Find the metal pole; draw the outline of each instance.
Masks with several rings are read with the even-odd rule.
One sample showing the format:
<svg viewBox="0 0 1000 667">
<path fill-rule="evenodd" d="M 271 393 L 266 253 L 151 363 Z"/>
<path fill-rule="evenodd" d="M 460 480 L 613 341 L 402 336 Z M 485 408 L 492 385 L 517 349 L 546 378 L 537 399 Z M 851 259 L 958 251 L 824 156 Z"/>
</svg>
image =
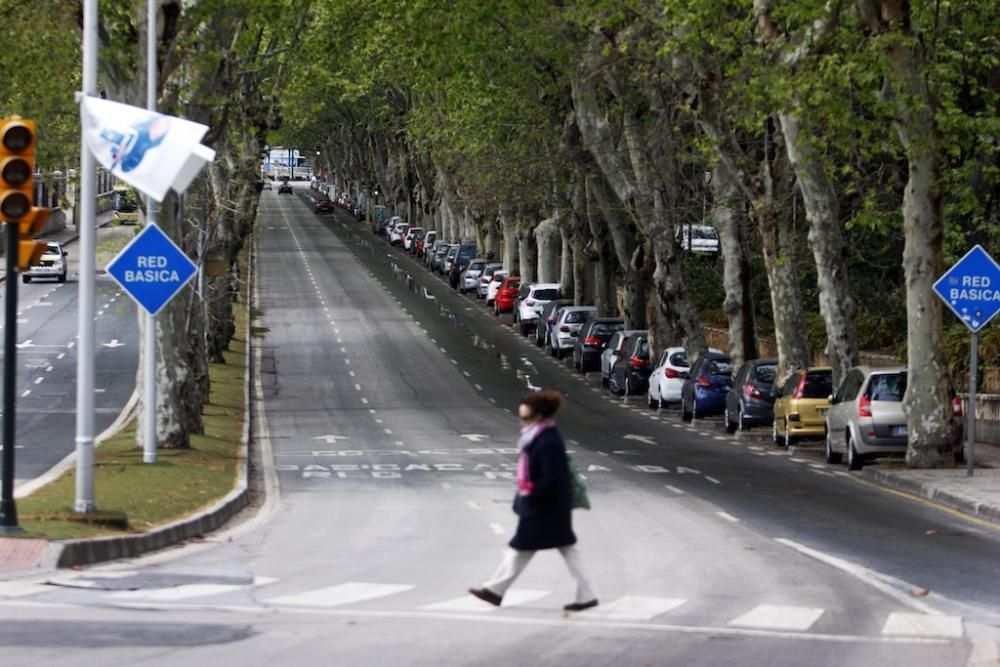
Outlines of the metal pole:
<svg viewBox="0 0 1000 667">
<path fill-rule="evenodd" d="M 85 133 L 87 129 L 81 100 L 81 143 L 79 209 L 79 252 L 77 378 L 76 415 L 76 468 L 74 512 L 93 512 L 97 510 L 94 491 L 95 383 L 96 327 L 95 323 L 96 223 L 96 175 L 95 159 L 87 144 Z M 83 37 L 82 92 L 84 96 L 97 96 L 98 0 L 84 0 Z"/>
<path fill-rule="evenodd" d="M 966 460 L 966 477 L 973 477 L 975 454 L 976 399 L 977 385 L 978 343 L 978 332 L 972 332 L 970 347 L 970 385 L 966 420 L 967 424 L 967 440 L 965 456 Z"/>
<path fill-rule="evenodd" d="M 144 344 L 144 393 L 142 422 L 143 434 L 143 463 L 155 463 L 157 459 L 157 441 L 156 418 L 157 407 L 156 362 L 157 351 L 156 342 L 156 317 L 148 314 L 145 319 Z M 152 111 L 156 110 L 157 63 L 156 48 L 156 21 L 157 3 L 153 0 L 148 0 L 147 43 L 147 108 Z M 147 225 L 154 225 L 156 221 L 156 205 L 152 197 L 147 197 Z"/>
<path fill-rule="evenodd" d="M 23 532 L 18 523 L 14 491 L 15 438 L 16 364 L 17 281 L 17 268 L 19 233 L 17 223 L 6 222 L 6 292 L 3 385 L 3 424 L 2 489 L 0 489 L 0 534 Z"/>
</svg>

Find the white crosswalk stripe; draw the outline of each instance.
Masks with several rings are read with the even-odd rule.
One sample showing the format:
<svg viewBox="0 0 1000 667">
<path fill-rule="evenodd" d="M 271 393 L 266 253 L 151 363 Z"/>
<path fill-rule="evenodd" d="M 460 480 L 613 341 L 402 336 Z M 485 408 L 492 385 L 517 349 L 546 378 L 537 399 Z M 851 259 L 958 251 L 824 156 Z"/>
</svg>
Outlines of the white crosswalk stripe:
<svg viewBox="0 0 1000 667">
<path fill-rule="evenodd" d="M 427 611 L 441 611 L 485 613 L 495 611 L 497 607 L 467 594 L 459 597 L 418 607 Z M 510 589 L 505 593 L 502 607 L 510 607 L 527 604 L 550 595 L 550 591 L 525 589 Z"/>
<path fill-rule="evenodd" d="M 826 611 L 822 608 L 794 606 L 772 605 L 765 604 L 758 606 L 730 621 L 728 625 L 736 627 L 743 627 L 759 629 L 804 631 L 809 629 L 819 618 Z"/>
<path fill-rule="evenodd" d="M 890 613 L 882 630 L 882 635 L 893 636 L 916 636 L 958 638 L 963 637 L 963 619 L 957 616 L 933 615 L 895 612 Z"/>
<path fill-rule="evenodd" d="M 602 604 L 588 613 L 588 617 L 598 617 L 608 620 L 633 621 L 646 621 L 677 608 L 684 604 L 688 600 L 677 598 L 671 598 L 636 596 L 627 595 L 607 604 Z"/>
<path fill-rule="evenodd" d="M 189 584 L 172 587 L 120 591 L 108 594 L 108 598 L 121 601 L 154 601 L 158 602 L 184 600 L 227 593 L 248 588 L 244 585 L 222 584 Z"/>
<path fill-rule="evenodd" d="M 330 587 L 266 599 L 265 603 L 272 605 L 303 606 L 310 607 L 330 607 L 346 605 L 396 594 L 413 589 L 413 585 L 372 583 L 362 582 L 349 582 Z"/>
</svg>

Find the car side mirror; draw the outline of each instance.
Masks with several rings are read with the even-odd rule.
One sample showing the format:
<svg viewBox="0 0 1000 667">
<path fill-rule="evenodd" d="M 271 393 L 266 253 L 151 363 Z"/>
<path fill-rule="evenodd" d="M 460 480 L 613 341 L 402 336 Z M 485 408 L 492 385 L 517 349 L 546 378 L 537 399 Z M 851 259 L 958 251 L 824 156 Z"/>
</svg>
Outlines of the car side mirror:
<svg viewBox="0 0 1000 667">
<path fill-rule="evenodd" d="M 62 253 L 64 257 L 69 255 L 70 254 L 66 251 L 63 251 Z"/>
</svg>

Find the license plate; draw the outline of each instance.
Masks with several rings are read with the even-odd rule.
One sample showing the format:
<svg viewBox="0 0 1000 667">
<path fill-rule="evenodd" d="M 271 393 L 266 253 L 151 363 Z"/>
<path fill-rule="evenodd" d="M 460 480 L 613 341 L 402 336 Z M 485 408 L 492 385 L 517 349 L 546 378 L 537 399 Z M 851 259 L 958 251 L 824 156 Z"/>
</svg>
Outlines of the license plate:
<svg viewBox="0 0 1000 667">
<path fill-rule="evenodd" d="M 907 436 L 907 426 L 892 426 L 891 432 L 893 436 Z"/>
</svg>

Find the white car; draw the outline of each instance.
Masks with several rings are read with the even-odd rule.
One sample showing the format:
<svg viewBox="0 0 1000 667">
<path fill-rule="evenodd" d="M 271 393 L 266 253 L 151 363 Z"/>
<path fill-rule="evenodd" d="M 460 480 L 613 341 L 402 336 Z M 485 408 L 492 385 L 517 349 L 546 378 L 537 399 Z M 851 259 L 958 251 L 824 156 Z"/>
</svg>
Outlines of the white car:
<svg viewBox="0 0 1000 667">
<path fill-rule="evenodd" d="M 707 225 L 681 225 L 677 233 L 678 240 L 683 250 L 692 254 L 709 255 L 717 255 L 720 250 L 720 241 L 718 233 L 714 227 Z"/>
<path fill-rule="evenodd" d="M 405 223 L 399 223 L 390 231 L 389 240 L 391 245 L 401 245 L 403 237 L 409 228 L 409 225 Z"/>
<path fill-rule="evenodd" d="M 477 298 L 484 299 L 486 298 L 489 287 L 493 274 L 498 271 L 502 271 L 502 264 L 498 263 L 488 263 L 483 268 L 480 274 L 478 286 L 476 290 L 476 294 Z"/>
<path fill-rule="evenodd" d="M 681 400 L 681 390 L 688 375 L 690 365 L 686 351 L 683 347 L 668 347 L 661 354 L 649 378 L 649 386 L 647 392 L 647 402 L 650 408 L 662 407 L 668 404 L 679 404 Z M 723 354 L 720 350 L 711 347 L 709 353 Z"/>
<path fill-rule="evenodd" d="M 35 278 L 55 278 L 61 283 L 65 283 L 67 278 L 68 264 L 66 259 L 67 253 L 59 242 L 53 241 L 46 241 L 46 248 L 38 263 L 30 267 L 28 271 L 22 273 L 22 282 L 29 283 Z"/>
<path fill-rule="evenodd" d="M 588 320 L 597 316 L 597 309 L 592 306 L 569 306 L 561 309 L 558 318 L 550 330 L 549 339 L 550 354 L 559 358 L 563 358 L 567 351 L 572 350 L 583 326 Z"/>
<path fill-rule="evenodd" d="M 463 294 L 468 292 L 477 290 L 479 285 L 479 280 L 483 269 L 487 263 L 487 259 L 474 259 L 469 262 L 467 267 L 460 277 L 459 288 L 459 292 Z"/>
<path fill-rule="evenodd" d="M 504 280 L 507 276 L 507 272 L 501 269 L 494 271 L 488 285 L 485 297 L 485 305 L 488 307 L 493 305 L 498 291 L 502 285 Z"/>
<path fill-rule="evenodd" d="M 406 251 L 411 251 L 415 242 L 417 234 L 423 231 L 423 228 L 419 227 L 409 227 L 403 238 L 403 246 Z"/>
<path fill-rule="evenodd" d="M 535 283 L 528 285 L 522 286 L 515 310 L 514 319 L 518 324 L 521 336 L 527 336 L 536 324 L 537 320 L 545 306 L 551 301 L 560 297 L 560 283 Z"/>
</svg>

